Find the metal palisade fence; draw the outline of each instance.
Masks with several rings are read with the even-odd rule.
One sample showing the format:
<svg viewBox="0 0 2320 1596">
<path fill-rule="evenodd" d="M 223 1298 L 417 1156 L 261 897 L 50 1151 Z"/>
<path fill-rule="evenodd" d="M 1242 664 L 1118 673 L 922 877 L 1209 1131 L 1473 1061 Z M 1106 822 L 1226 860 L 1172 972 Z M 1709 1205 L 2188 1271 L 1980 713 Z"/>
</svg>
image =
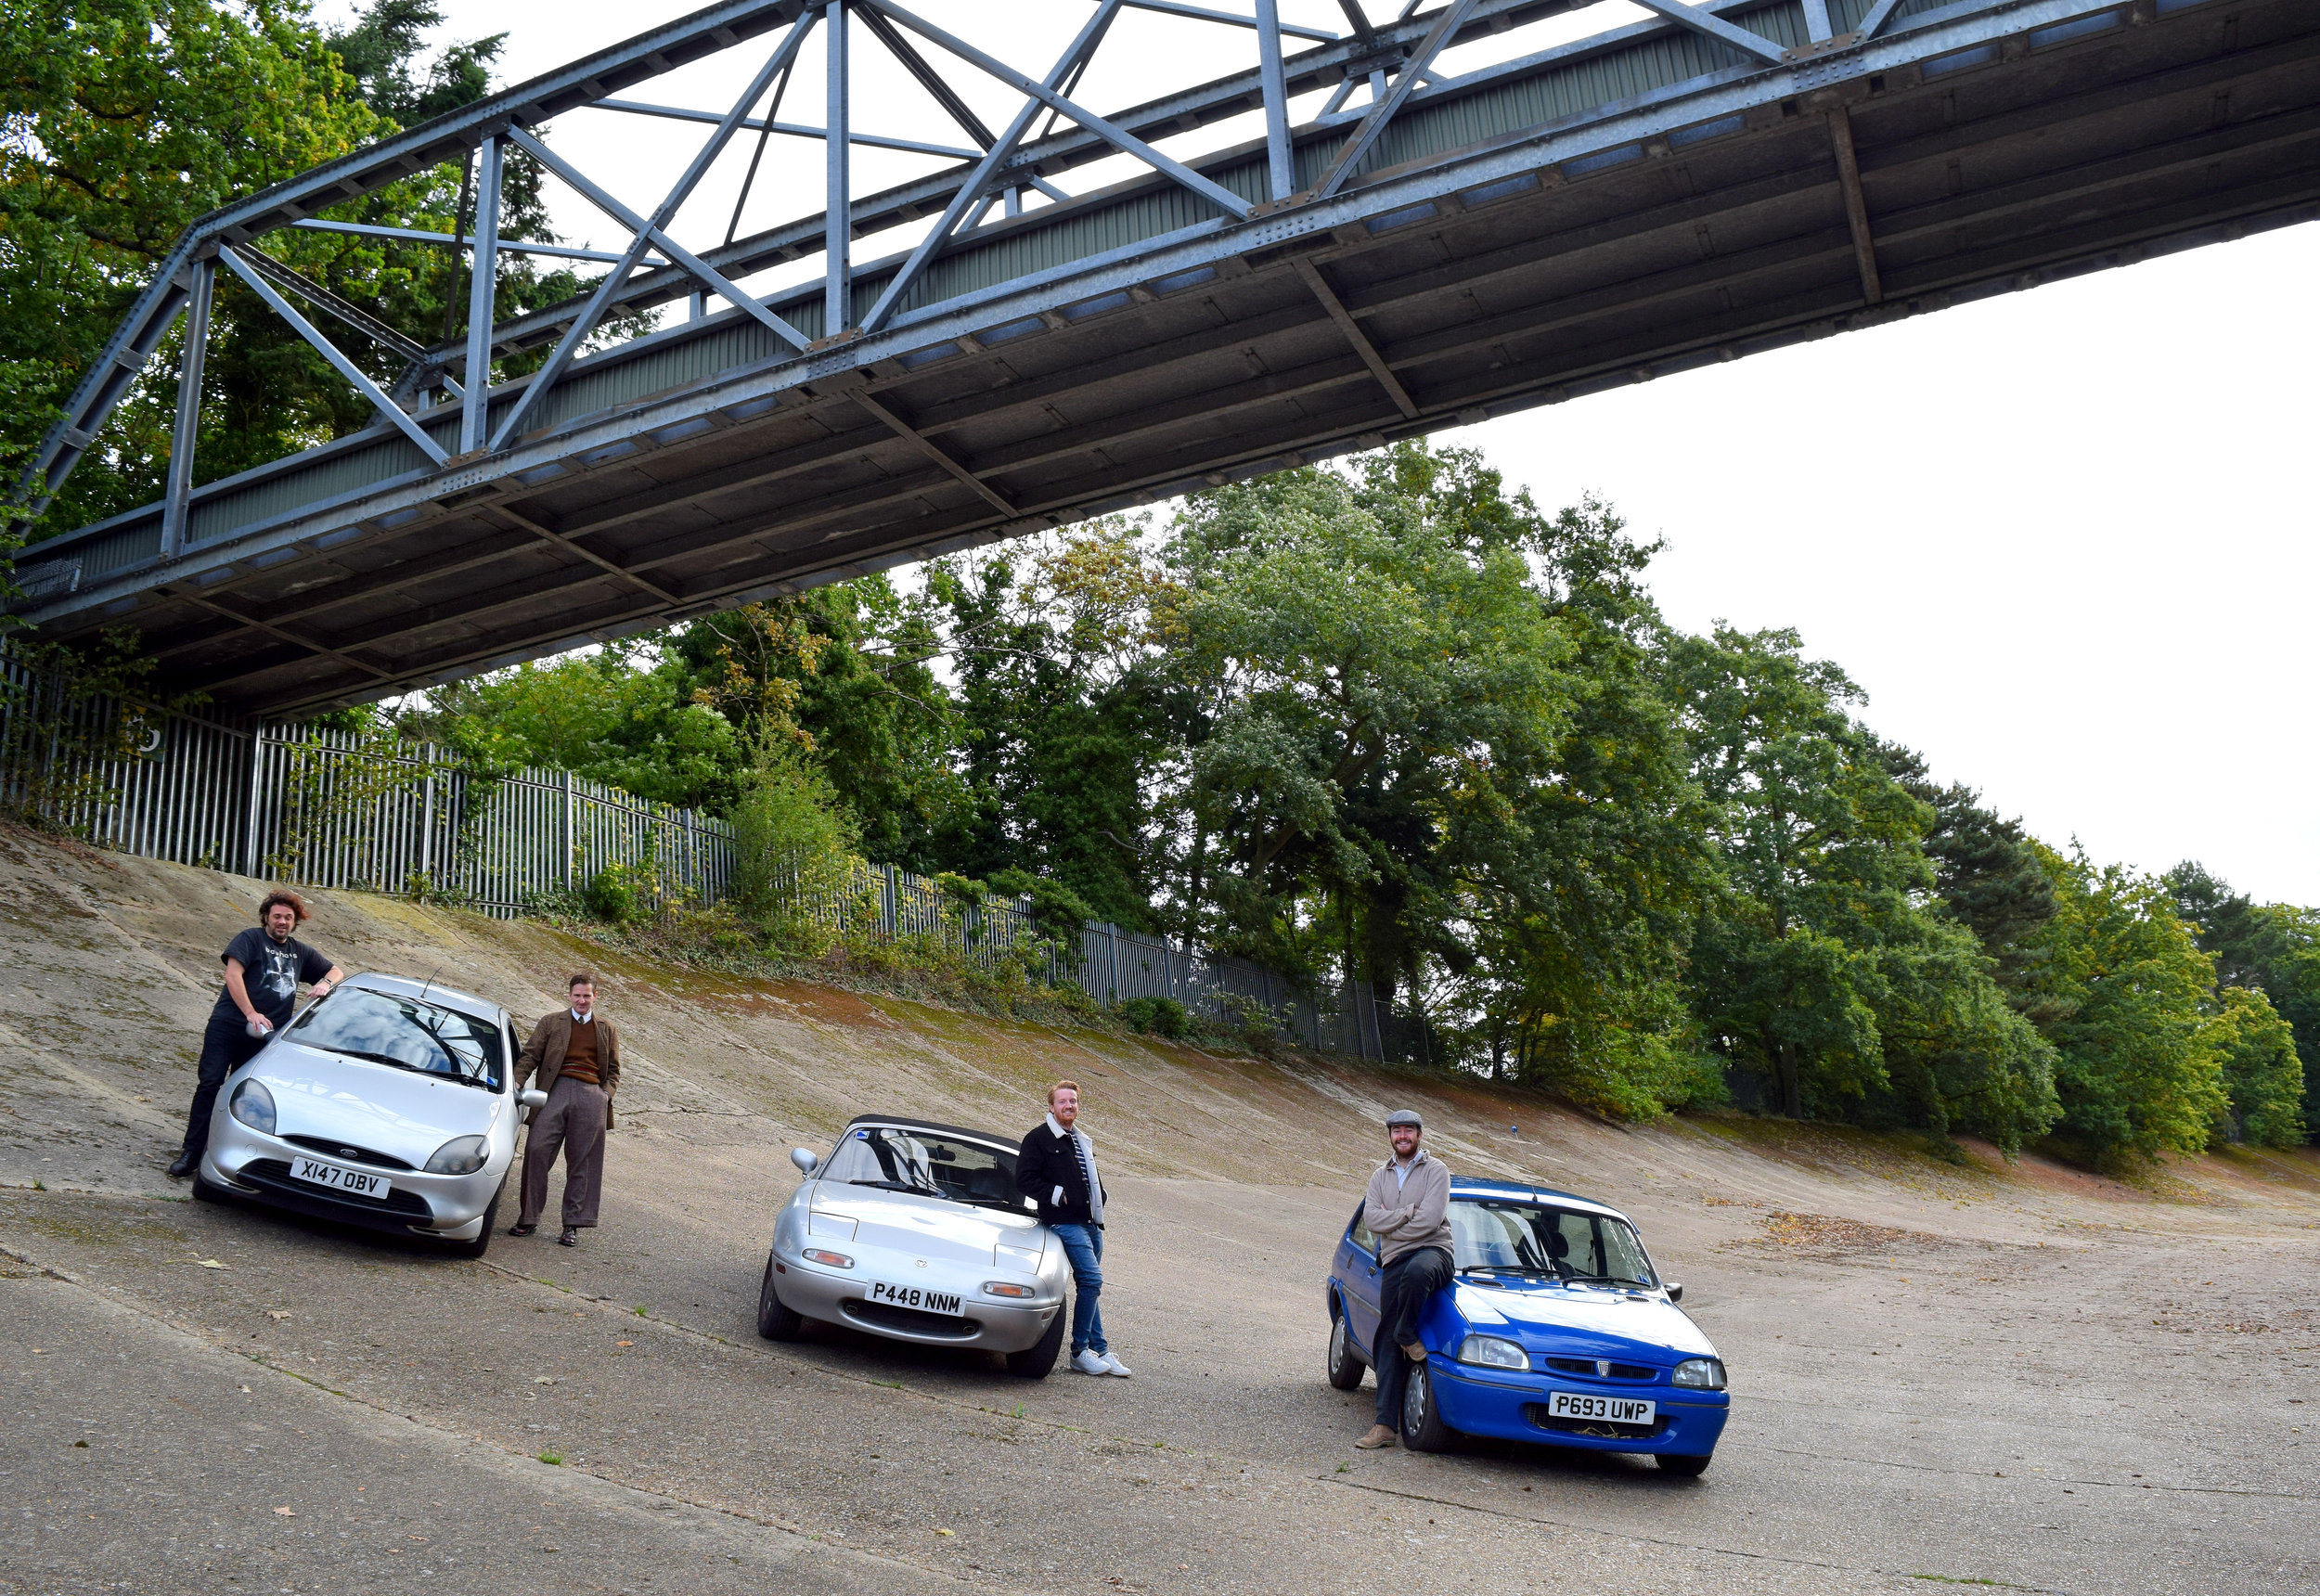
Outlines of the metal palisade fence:
<svg viewBox="0 0 2320 1596">
<path fill-rule="evenodd" d="M 270 723 L 147 705 L 74 688 L 0 648 L 0 804 L 37 813 L 99 845 L 123 853 L 303 885 L 422 896 L 510 919 L 584 895 L 608 873 L 645 908 L 708 907 L 730 897 L 734 886 L 734 837 L 726 821 L 548 768 L 486 777 L 443 747 L 324 726 Z M 1424 1032 L 1380 1010 L 1366 982 L 1319 989 L 1245 959 L 1217 956 L 1161 937 L 1093 921 L 1080 928 L 1076 969 L 1047 942 L 1035 972 L 1052 983 L 1075 982 L 1102 1003 L 1172 999 L 1189 1013 L 1237 1023 L 1268 1023 L 1303 1045 L 1365 1059 L 1420 1057 Z M 936 880 L 855 859 L 831 878 L 792 882 L 797 911 L 843 935 L 932 941 L 965 958 L 996 961 L 1039 941 L 1027 898 L 963 903 Z"/>
</svg>

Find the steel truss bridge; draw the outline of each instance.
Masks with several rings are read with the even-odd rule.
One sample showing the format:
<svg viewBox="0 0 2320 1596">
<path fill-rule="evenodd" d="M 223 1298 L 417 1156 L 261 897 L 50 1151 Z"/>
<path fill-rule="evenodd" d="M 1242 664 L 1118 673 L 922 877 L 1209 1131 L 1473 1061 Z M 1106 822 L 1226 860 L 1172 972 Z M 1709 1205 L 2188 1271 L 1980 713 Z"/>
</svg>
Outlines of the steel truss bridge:
<svg viewBox="0 0 2320 1596">
<path fill-rule="evenodd" d="M 1011 63 L 894 0 L 728 0 L 214 212 L 187 232 L 85 380 L 19 491 L 45 503 L 182 317 L 178 421 L 166 500 L 24 549 L 15 610 L 55 639 L 135 625 L 173 686 L 275 713 L 360 701 L 1340 453 L 2320 215 L 2320 4 L 2281 0 L 1641 0 L 1654 19 L 1526 51 L 1521 33 L 1589 0 L 1460 0 L 1387 22 L 1344 0 L 1342 31 L 1282 26 L 1273 0 L 1239 14 L 1162 0 L 1094 0 L 1061 58 Z M 467 234 L 426 236 L 473 261 L 468 336 L 422 348 L 297 275 L 261 246 L 281 228 L 339 227 L 332 210 L 422 168 L 471 161 L 475 223 Z M 190 470 L 212 291 L 229 272 L 321 352 L 378 409 L 367 431 L 197 488 Z M 819 139 L 825 211 L 713 247 L 674 237 L 674 219 L 715 161 L 743 160 L 818 29 L 824 64 Z M 521 149 L 619 224 L 625 248 L 581 253 L 610 268 L 586 297 L 493 325 L 490 288 L 504 254 L 544 246 L 500 237 L 499 176 Z M 1126 5 L 1210 25 L 1244 70 L 1103 116 L 1072 95 Z M 620 200 L 541 137 L 555 118 L 606 109 L 696 122 L 703 140 L 654 209 Z M 949 147 L 854 128 L 851 62 L 872 48 L 901 63 L 958 127 Z M 651 80 L 722 51 L 747 63 L 748 85 L 729 105 L 697 109 L 634 98 Z M 934 174 L 865 196 L 852 192 L 850 152 L 883 144 L 941 158 Z M 393 349 L 405 374 L 383 387 L 333 344 L 323 321 Z M 670 306 L 655 331 L 592 351 L 605 316 Z M 1201 128 L 1262 113 L 1262 135 L 1184 156 Z M 959 90 L 999 84 L 1020 109 L 996 127 Z M 813 278 L 757 295 L 741 279 L 813 257 Z M 494 383 L 493 356 L 544 349 L 535 375 Z M 1136 174 L 1072 193 L 1080 169 L 1126 156 Z M 1440 58 L 1502 33 L 1490 63 L 1453 73 Z"/>
</svg>

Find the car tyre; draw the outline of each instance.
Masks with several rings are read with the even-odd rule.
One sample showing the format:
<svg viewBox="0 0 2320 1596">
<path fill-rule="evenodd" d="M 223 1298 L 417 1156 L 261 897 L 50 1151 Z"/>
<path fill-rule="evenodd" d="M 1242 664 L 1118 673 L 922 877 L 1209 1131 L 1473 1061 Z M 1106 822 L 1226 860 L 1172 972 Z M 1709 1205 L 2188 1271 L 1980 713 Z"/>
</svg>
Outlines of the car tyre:
<svg viewBox="0 0 2320 1596">
<path fill-rule="evenodd" d="M 757 1312 L 757 1328 L 762 1337 L 777 1341 L 793 1341 L 803 1333 L 805 1323 L 803 1317 L 781 1303 L 776 1292 L 773 1261 L 769 1255 L 762 1282 Z"/>
<path fill-rule="evenodd" d="M 192 1197 L 197 1201 L 216 1203 L 226 1203 L 231 1201 L 232 1195 L 228 1191 L 206 1179 L 197 1169 L 192 1178 Z"/>
<path fill-rule="evenodd" d="M 1354 1391 L 1360 1385 L 1365 1364 L 1352 1342 L 1347 1316 L 1333 1303 L 1332 1323 L 1326 1356 L 1326 1370 L 1329 1384 L 1341 1391 Z"/>
<path fill-rule="evenodd" d="M 1068 1317 L 1064 1308 L 1059 1305 L 1045 1333 L 1031 1348 L 1005 1355 L 1009 1373 L 1027 1379 L 1043 1379 L 1049 1375 L 1058 1359 L 1063 1344 Z"/>
<path fill-rule="evenodd" d="M 1656 1455 L 1656 1461 L 1661 1471 L 1682 1477 L 1696 1477 L 1706 1471 L 1712 1460 L 1712 1455 L 1682 1455 L 1663 1453 Z"/>
<path fill-rule="evenodd" d="M 505 1187 L 505 1180 L 495 1191 L 483 1214 L 478 1234 L 471 1240 L 446 1242 L 446 1249 L 452 1256 L 464 1259 L 480 1259 L 485 1255 L 495 1231 L 499 1204 Z"/>
<path fill-rule="evenodd" d="M 1430 1369 L 1421 1362 L 1411 1367 L 1401 1409 L 1401 1436 L 1406 1447 L 1414 1451 L 1437 1452 L 1449 1449 L 1457 1433 L 1442 1420 L 1432 1386 Z"/>
</svg>

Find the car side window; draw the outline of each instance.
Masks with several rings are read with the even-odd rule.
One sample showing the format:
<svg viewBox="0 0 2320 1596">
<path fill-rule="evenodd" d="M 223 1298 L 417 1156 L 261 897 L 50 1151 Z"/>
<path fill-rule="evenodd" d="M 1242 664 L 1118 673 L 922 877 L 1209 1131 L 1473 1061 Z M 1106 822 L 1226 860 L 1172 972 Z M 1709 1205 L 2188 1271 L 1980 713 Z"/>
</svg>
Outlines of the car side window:
<svg viewBox="0 0 2320 1596">
<path fill-rule="evenodd" d="M 1348 1235 L 1354 1245 L 1375 1258 L 1379 1250 L 1376 1238 L 1368 1229 L 1364 1223 L 1366 1202 L 1357 1207 L 1349 1226 Z"/>
<path fill-rule="evenodd" d="M 1597 1275 L 1605 1272 L 1593 1222 L 1589 1216 L 1557 1210 L 1553 1212 L 1551 1222 L 1554 1233 L 1561 1238 L 1561 1246 L 1550 1242 L 1550 1250 L 1567 1273 Z"/>
</svg>

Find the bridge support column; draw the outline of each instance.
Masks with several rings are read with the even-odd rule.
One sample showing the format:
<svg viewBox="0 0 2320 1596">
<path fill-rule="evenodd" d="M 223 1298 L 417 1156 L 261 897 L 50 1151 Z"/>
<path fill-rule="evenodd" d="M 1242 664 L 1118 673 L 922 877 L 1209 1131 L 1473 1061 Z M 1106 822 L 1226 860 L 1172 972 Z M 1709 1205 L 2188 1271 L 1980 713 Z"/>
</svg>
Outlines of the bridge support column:
<svg viewBox="0 0 2320 1596">
<path fill-rule="evenodd" d="M 488 405 L 496 306 L 496 273 L 500 207 L 502 156 L 499 137 L 488 135 L 482 142 L 474 224 L 460 452 L 471 453 L 483 449 L 488 440 Z"/>
<path fill-rule="evenodd" d="M 848 46 L 848 0 L 828 0 L 826 131 L 825 288 L 824 337 L 840 335 L 852 321 L 850 263 L 850 104 Z"/>
<path fill-rule="evenodd" d="M 201 404 L 201 391 L 215 273 L 214 259 L 197 261 L 190 266 L 191 285 L 185 322 L 176 409 L 169 463 L 161 537 L 161 558 L 170 560 L 182 551 L 187 539 L 186 524 Z"/>
</svg>

